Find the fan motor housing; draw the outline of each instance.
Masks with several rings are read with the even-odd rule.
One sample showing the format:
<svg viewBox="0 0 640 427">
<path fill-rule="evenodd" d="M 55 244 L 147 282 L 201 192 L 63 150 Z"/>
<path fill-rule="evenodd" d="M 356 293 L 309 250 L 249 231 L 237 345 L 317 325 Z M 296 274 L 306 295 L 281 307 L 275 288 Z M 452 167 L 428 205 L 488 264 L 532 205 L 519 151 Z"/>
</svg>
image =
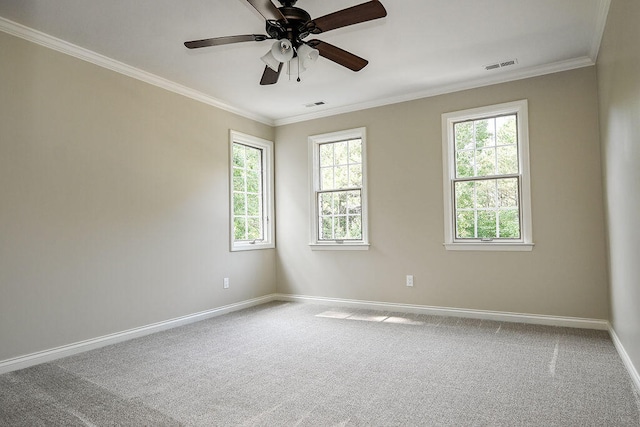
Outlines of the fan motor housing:
<svg viewBox="0 0 640 427">
<path fill-rule="evenodd" d="M 285 6 L 278 9 L 281 11 L 281 12 L 290 23 L 295 25 L 296 24 L 301 25 L 311 20 L 310 16 L 305 10 L 295 7 Z"/>
<path fill-rule="evenodd" d="M 281 39 L 289 39 L 295 46 L 299 45 L 304 37 L 308 36 L 309 32 L 306 25 L 311 19 L 310 15 L 304 10 L 290 5 L 286 5 L 278 9 L 287 20 L 267 21 L 266 30 L 270 37 L 280 40 Z M 296 2 L 287 2 L 292 4 Z"/>
</svg>

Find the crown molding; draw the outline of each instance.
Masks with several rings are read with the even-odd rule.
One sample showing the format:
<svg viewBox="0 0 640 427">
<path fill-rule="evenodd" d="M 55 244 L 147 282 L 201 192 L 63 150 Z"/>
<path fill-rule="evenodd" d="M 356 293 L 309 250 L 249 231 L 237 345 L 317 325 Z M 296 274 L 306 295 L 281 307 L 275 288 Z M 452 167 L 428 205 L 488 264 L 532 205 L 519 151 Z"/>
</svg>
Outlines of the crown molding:
<svg viewBox="0 0 640 427">
<path fill-rule="evenodd" d="M 206 104 L 270 126 L 275 125 L 272 119 L 242 110 L 203 93 L 134 67 L 52 36 L 1 17 L 0 18 L 0 30 L 6 33 L 71 56 L 104 68 L 187 97 Z"/>
<path fill-rule="evenodd" d="M 336 108 L 274 120 L 274 125 L 279 126 L 347 113 L 429 97 L 496 84 L 545 75 L 595 65 L 605 28 L 611 0 L 599 0 L 598 9 L 592 41 L 588 56 L 532 67 L 510 71 L 487 78 L 476 79 L 450 85 L 436 87 L 409 94 Z"/>
<path fill-rule="evenodd" d="M 601 43 L 604 33 L 609 10 L 611 4 L 611 0 L 601 0 L 598 6 L 598 10 L 594 34 L 592 39 L 592 43 L 589 56 L 595 64 L 597 59 Z"/>
<path fill-rule="evenodd" d="M 404 102 L 472 89 L 529 78 L 571 70 L 595 65 L 595 61 L 587 56 L 578 58 L 505 72 L 500 72 L 490 77 L 485 77 L 452 84 L 440 86 L 403 95 L 345 106 L 282 119 L 278 119 L 274 121 L 275 126 L 279 126 L 321 118 Z"/>
<path fill-rule="evenodd" d="M 489 77 L 484 77 L 453 84 L 440 86 L 396 96 L 303 114 L 277 119 L 273 119 L 237 108 L 203 93 L 139 69 L 41 32 L 0 17 L 0 30 L 15 36 L 58 51 L 108 69 L 198 101 L 270 126 L 280 126 L 399 103 L 497 84 L 575 69 L 595 65 L 604 31 L 611 0 L 600 0 L 592 41 L 588 56 L 537 66 L 496 73 Z"/>
</svg>

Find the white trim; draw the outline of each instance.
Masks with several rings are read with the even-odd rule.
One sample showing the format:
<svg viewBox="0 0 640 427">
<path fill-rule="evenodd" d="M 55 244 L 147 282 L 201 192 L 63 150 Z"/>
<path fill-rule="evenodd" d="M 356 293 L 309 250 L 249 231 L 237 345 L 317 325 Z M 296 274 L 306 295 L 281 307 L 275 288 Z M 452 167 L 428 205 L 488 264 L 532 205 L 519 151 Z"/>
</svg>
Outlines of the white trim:
<svg viewBox="0 0 640 427">
<path fill-rule="evenodd" d="M 640 392 L 640 377 L 614 331 L 607 320 L 504 312 L 418 305 L 300 295 L 274 293 L 260 297 L 148 325 L 71 344 L 0 361 L 0 374 L 6 373 L 62 358 L 169 329 L 200 321 L 248 308 L 275 301 L 312 303 L 366 309 L 412 313 L 519 323 L 601 330 L 608 330 L 617 349 L 636 386 Z"/>
<path fill-rule="evenodd" d="M 600 0 L 596 22 L 589 56 L 591 60 L 595 63 L 597 60 L 598 55 L 605 28 L 608 14 L 610 8 L 611 0 Z"/>
<path fill-rule="evenodd" d="M 626 368 L 630 375 L 632 382 L 636 388 L 636 392 L 640 393 L 640 375 L 635 367 L 618 336 L 615 331 L 611 325 L 609 325 L 609 333 L 611 337 L 615 347 Z"/>
<path fill-rule="evenodd" d="M 274 202 L 274 142 L 236 131 L 230 129 L 229 138 L 229 228 L 230 249 L 232 252 L 275 248 L 275 229 L 274 225 L 275 221 Z M 263 227 L 264 241 L 252 243 L 246 242 L 234 242 L 234 217 L 233 194 L 234 190 L 233 175 L 233 144 L 236 143 L 242 144 L 262 150 L 263 158 L 262 166 L 263 170 L 262 188 L 263 190 L 263 210 L 265 214 L 263 221 Z"/>
<path fill-rule="evenodd" d="M 595 61 L 587 56 L 560 61 L 554 63 L 503 72 L 494 73 L 489 77 L 483 77 L 475 79 L 471 79 L 448 85 L 444 85 L 420 91 L 415 91 L 402 95 L 353 104 L 342 107 L 330 109 L 274 120 L 274 126 L 279 126 L 363 110 L 426 98 L 467 90 L 535 77 L 587 67 L 595 65 Z"/>
<path fill-rule="evenodd" d="M 9 359 L 0 361 L 0 374 L 9 372 L 66 357 L 109 345 L 140 337 L 165 330 L 192 323 L 273 301 L 276 298 L 274 294 L 239 302 L 200 312 L 123 331 L 66 345 Z"/>
<path fill-rule="evenodd" d="M 280 301 L 303 302 L 351 307 L 361 309 L 366 309 L 412 313 L 486 320 L 566 327 L 601 330 L 608 330 L 609 326 L 608 320 L 585 318 L 532 314 L 456 308 L 382 302 L 300 295 L 280 294 L 275 294 L 274 299 Z"/>
<path fill-rule="evenodd" d="M 447 250 L 456 251 L 533 251 L 534 243 L 500 243 L 488 242 L 486 243 L 445 243 L 443 244 Z"/>
<path fill-rule="evenodd" d="M 310 217 L 309 228 L 309 245 L 312 250 L 368 250 L 370 246 L 368 228 L 368 212 L 367 143 L 366 127 L 351 129 L 309 136 L 308 141 L 309 200 L 309 213 Z M 317 148 L 320 144 L 340 141 L 350 139 L 361 139 L 362 171 L 361 201 L 362 229 L 362 240 L 345 240 L 342 244 L 331 241 L 318 241 L 318 219 L 317 192 L 320 187 L 318 169 L 319 161 Z"/>
<path fill-rule="evenodd" d="M 1 17 L 0 18 L 0 30 L 9 34 L 85 61 L 161 88 L 212 106 L 274 127 L 274 121 L 266 117 L 242 110 L 203 93 L 142 70 L 73 44 Z"/>
<path fill-rule="evenodd" d="M 531 251 L 533 247 L 532 234 L 530 175 L 528 113 L 528 101 L 526 99 L 516 101 L 446 113 L 441 115 L 443 174 L 444 222 L 444 246 L 448 250 Z M 455 123 L 464 120 L 473 120 L 487 117 L 513 113 L 517 114 L 519 176 L 520 180 L 520 199 L 521 239 L 514 241 L 507 241 L 499 239 L 489 242 L 482 242 L 478 239 L 471 240 L 461 239 L 456 239 L 455 234 L 454 217 L 455 209 L 452 192 L 452 183 L 455 177 L 455 145 L 453 137 L 453 127 Z"/>
<path fill-rule="evenodd" d="M 357 111 L 477 88 L 497 84 L 586 67 L 595 65 L 595 61 L 604 29 L 609 8 L 610 0 L 602 0 L 597 26 L 589 56 L 580 57 L 553 63 L 496 73 L 489 76 L 412 92 L 402 95 L 358 103 L 342 107 L 330 109 L 278 119 L 274 119 L 240 109 L 203 93 L 178 84 L 128 65 L 9 20 L 0 16 L 0 30 L 20 38 L 58 51 L 108 69 L 151 84 L 221 109 L 272 126 L 280 126 Z"/>
<path fill-rule="evenodd" d="M 342 244 L 334 244 L 312 243 L 309 244 L 310 248 L 314 251 L 343 250 L 369 250 L 370 244 L 360 243 L 352 243 L 346 242 Z"/>
</svg>

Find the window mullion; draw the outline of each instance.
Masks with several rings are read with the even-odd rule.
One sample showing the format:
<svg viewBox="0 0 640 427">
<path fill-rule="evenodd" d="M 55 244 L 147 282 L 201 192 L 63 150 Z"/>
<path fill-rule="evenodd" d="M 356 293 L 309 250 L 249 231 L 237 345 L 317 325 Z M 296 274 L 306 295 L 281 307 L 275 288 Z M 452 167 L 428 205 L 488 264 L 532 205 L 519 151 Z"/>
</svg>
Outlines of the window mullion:
<svg viewBox="0 0 640 427">
<path fill-rule="evenodd" d="M 500 228 L 499 224 L 500 210 L 498 192 L 498 180 L 496 180 L 494 190 L 495 216 L 496 234 L 496 238 L 500 238 Z M 496 166 L 497 168 L 497 163 Z"/>
</svg>

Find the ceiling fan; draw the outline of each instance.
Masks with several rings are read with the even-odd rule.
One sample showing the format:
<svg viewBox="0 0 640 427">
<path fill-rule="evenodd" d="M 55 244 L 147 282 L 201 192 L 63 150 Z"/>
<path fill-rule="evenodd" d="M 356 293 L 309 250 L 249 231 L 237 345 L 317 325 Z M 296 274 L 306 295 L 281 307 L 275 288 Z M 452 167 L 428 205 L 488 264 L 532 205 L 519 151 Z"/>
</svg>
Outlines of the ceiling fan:
<svg viewBox="0 0 640 427">
<path fill-rule="evenodd" d="M 303 41 L 310 34 L 318 34 L 339 28 L 385 17 L 387 13 L 383 5 L 377 0 L 373 0 L 314 19 L 304 10 L 294 6 L 297 0 L 279 0 L 281 7 L 276 7 L 271 0 L 246 0 L 266 19 L 266 34 L 251 34 L 220 37 L 184 42 L 185 46 L 190 49 L 252 41 L 276 40 L 269 52 L 261 58 L 266 64 L 260 83 L 262 85 L 271 85 L 277 82 L 285 62 L 296 65 L 299 73 L 321 56 L 354 71 L 359 71 L 367 65 L 369 61 L 326 42 L 316 39 Z M 290 61 L 295 57 L 297 61 Z"/>
</svg>

